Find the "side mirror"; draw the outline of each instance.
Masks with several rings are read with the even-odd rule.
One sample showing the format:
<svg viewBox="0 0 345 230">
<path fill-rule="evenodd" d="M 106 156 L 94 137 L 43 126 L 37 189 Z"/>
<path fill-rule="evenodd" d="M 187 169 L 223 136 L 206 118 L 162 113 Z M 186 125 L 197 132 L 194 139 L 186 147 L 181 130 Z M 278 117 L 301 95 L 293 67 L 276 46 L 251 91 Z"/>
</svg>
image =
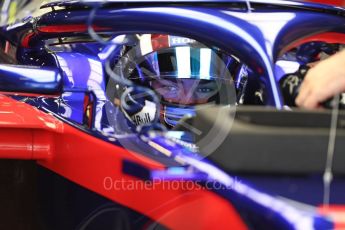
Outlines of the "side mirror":
<svg viewBox="0 0 345 230">
<path fill-rule="evenodd" d="M 35 93 L 40 94 L 60 94 L 62 90 L 62 76 L 57 68 L 47 67 L 22 66 L 16 65 L 5 65 L 1 64 L 0 67 L 0 91 L 9 92 Z"/>
</svg>

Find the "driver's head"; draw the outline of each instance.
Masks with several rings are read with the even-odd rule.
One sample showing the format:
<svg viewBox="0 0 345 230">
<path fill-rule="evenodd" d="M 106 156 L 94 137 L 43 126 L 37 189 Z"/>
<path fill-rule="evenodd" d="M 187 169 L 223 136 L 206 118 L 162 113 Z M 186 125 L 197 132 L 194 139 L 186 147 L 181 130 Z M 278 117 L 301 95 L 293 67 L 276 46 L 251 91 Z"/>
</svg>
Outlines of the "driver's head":
<svg viewBox="0 0 345 230">
<path fill-rule="evenodd" d="M 231 56 L 224 53 L 219 50 L 207 47 L 191 39 L 180 37 L 164 35 L 142 35 L 140 41 L 140 45 L 135 54 L 135 65 L 128 77 L 137 84 L 148 87 L 156 92 L 160 99 L 160 121 L 169 128 L 174 127 L 181 118 L 185 116 L 193 116 L 195 113 L 196 106 L 211 104 L 230 104 L 229 95 L 227 92 L 230 88 L 232 73 L 237 68 L 239 68 L 239 63 Z"/>
<path fill-rule="evenodd" d="M 152 81 L 151 86 L 160 96 L 164 101 L 168 103 L 188 106 L 194 105 L 205 104 L 209 102 L 209 100 L 219 92 L 219 85 L 213 80 L 184 79 L 163 78 Z"/>
</svg>

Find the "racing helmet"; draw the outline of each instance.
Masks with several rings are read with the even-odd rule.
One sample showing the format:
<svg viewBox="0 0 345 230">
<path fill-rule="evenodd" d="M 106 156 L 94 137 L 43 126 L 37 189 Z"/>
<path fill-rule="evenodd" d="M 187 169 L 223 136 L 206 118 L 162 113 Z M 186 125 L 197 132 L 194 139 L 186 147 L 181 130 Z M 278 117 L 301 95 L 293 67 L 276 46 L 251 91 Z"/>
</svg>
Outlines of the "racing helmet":
<svg viewBox="0 0 345 230">
<path fill-rule="evenodd" d="M 236 101 L 236 92 L 235 92 L 232 79 L 234 75 L 241 67 L 241 65 L 237 58 L 222 51 L 216 48 L 206 46 L 192 39 L 183 37 L 168 35 L 144 34 L 139 37 L 138 43 L 128 59 L 132 60 L 125 70 L 125 76 L 136 84 L 153 90 L 159 98 L 160 110 L 159 117 L 160 123 L 164 124 L 167 128 L 173 128 L 184 116 L 194 116 L 197 108 L 203 105 L 235 105 Z M 155 107 L 153 103 L 146 99 L 143 99 L 141 109 L 135 109 L 129 112 L 129 117 L 136 126 L 148 123 L 154 119 Z"/>
</svg>

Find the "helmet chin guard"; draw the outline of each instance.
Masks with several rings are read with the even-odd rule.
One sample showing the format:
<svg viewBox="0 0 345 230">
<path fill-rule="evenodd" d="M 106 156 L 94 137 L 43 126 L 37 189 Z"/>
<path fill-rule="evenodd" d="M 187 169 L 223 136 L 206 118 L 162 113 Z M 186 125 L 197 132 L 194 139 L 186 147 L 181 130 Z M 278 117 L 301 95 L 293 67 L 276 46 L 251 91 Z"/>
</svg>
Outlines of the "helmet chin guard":
<svg viewBox="0 0 345 230">
<path fill-rule="evenodd" d="M 182 118 L 187 117 L 185 116 L 191 117 L 196 115 L 194 106 L 183 106 L 185 107 L 180 106 L 168 105 L 163 105 L 161 111 L 161 122 L 163 119 L 163 122 L 167 125 L 171 127 L 175 127 Z"/>
</svg>

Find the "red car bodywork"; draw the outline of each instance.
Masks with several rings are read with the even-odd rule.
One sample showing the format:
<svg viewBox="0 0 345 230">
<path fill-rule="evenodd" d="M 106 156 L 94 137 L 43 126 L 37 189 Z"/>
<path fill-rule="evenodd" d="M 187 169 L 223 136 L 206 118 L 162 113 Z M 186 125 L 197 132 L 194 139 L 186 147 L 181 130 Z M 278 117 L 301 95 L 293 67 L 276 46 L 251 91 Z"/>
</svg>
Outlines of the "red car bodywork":
<svg viewBox="0 0 345 230">
<path fill-rule="evenodd" d="M 153 187 L 145 186 L 141 189 L 118 189 L 114 186 L 109 185 L 105 179 L 126 181 L 124 183 L 147 183 L 142 180 L 126 174 L 122 170 L 122 164 L 124 160 L 131 161 L 149 169 L 164 170 L 163 165 L 145 157 L 122 148 L 103 141 L 89 135 L 27 104 L 12 99 L 0 94 L 0 158 L 37 160 L 39 164 L 84 187 L 109 199 L 138 211 L 166 226 L 173 229 L 211 229 L 215 226 L 219 226 L 223 229 L 247 229 L 245 225 L 236 211 L 226 200 L 209 191 L 195 187 L 195 189 L 185 190 L 186 186 L 176 186 L 176 190 L 172 187 L 168 189 L 162 184 L 157 184 Z"/>
</svg>

